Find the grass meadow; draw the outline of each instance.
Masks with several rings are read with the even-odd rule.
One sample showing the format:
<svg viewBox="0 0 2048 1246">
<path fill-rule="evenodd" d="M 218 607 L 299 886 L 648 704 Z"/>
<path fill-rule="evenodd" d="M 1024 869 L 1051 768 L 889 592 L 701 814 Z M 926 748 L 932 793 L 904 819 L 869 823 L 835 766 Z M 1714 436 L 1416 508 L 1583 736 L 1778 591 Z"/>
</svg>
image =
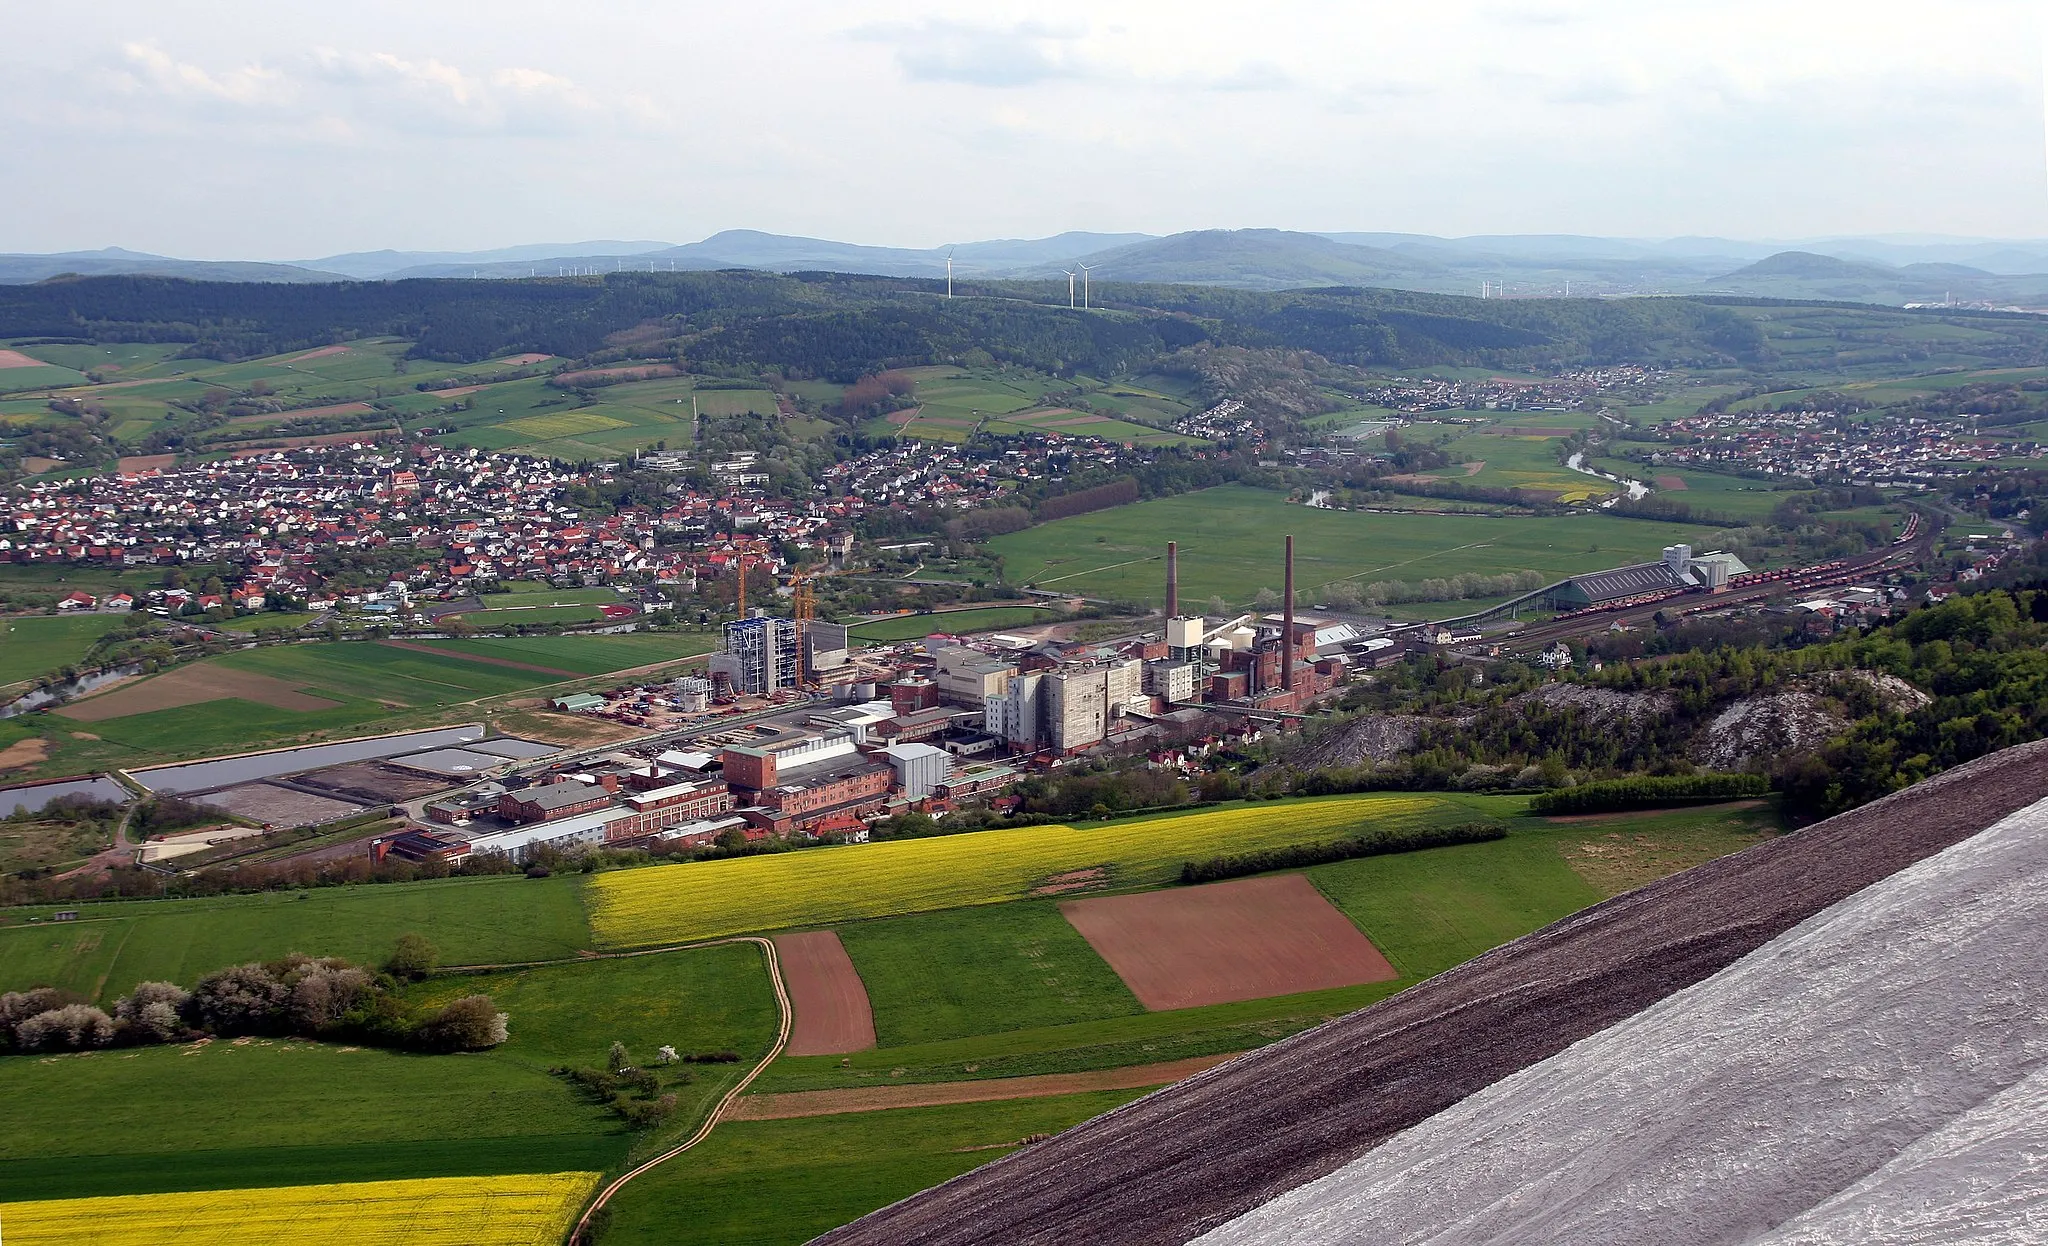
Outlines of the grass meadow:
<svg viewBox="0 0 2048 1246">
<path fill-rule="evenodd" d="M 127 616 L 114 614 L 91 614 L 72 616 L 35 616 L 0 618 L 0 685 L 35 678 L 82 660 L 100 637 L 124 624 Z"/>
<path fill-rule="evenodd" d="M 428 648 L 454 654 L 504 659 L 592 675 L 599 675 L 702 654 L 715 648 L 719 639 L 707 633 L 574 636 L 539 636 L 417 641 Z"/>
<path fill-rule="evenodd" d="M 285 1039 L 250 1039 L 0 1061 L 9 1127 L 0 1143 L 0 1198 L 22 1200 L 389 1178 L 607 1168 L 623 1160 L 634 1139 L 616 1118 L 560 1079 L 497 1055 L 429 1056 Z M 108 1109 L 115 1104 L 164 1106 L 145 1115 Z"/>
<path fill-rule="evenodd" d="M 1616 491 L 1611 483 L 1567 468 L 1557 459 L 1558 440 L 1573 429 L 1559 426 L 1553 435 L 1532 435 L 1522 432 L 1487 431 L 1461 437 L 1444 447 L 1454 465 L 1428 474 L 1477 486 L 1523 490 L 1552 495 L 1563 501 L 1574 502 L 1604 497 Z M 1515 413 L 1512 421 L 1499 427 L 1518 430 L 1542 427 L 1538 413 Z M 1470 472 L 1466 464 L 1481 463 L 1477 472 Z"/>
<path fill-rule="evenodd" d="M 1057 619 L 1058 613 L 1043 608 L 1027 606 L 994 606 L 983 608 L 898 616 L 849 625 L 849 638 L 870 643 L 888 643 L 939 634 L 960 634 L 1026 626 Z"/>
<path fill-rule="evenodd" d="M 1134 1014 L 1143 1010 L 1136 997 L 1059 911 L 1056 900 L 1035 900 L 847 924 L 837 931 L 869 994 L 879 1046 L 886 1048 Z"/>
<path fill-rule="evenodd" d="M 1248 602 L 1261 586 L 1278 590 L 1282 579 L 1282 533 L 1295 534 L 1297 585 L 1309 603 L 1320 588 L 1343 578 L 1363 583 L 1535 569 L 1550 578 L 1655 559 L 1663 546 L 1681 541 L 1709 549 L 1718 530 L 1589 514 L 1542 518 L 1323 511 L 1291 504 L 1279 493 L 1233 485 L 1076 516 L 994 538 L 989 546 L 1004 558 L 1004 581 L 1098 597 L 1160 602 L 1164 596 L 1164 547 L 1169 539 L 1180 542 L 1181 599 L 1197 609 L 1213 595 L 1234 606 Z M 1456 613 L 1455 603 L 1439 603 L 1436 614 Z"/>
<path fill-rule="evenodd" d="M 27 922 L 30 916 L 47 918 L 50 909 L 0 909 L 8 925 L 0 928 L 0 991 L 52 984 L 107 1002 L 147 979 L 186 983 L 226 965 L 298 952 L 380 963 L 400 934 L 422 933 L 439 948 L 445 963 L 493 963 L 572 956 L 591 945 L 577 878 L 530 879 L 507 876 L 177 900 L 80 904 L 76 923 Z"/>
<path fill-rule="evenodd" d="M 1022 899 L 1054 874 L 1100 867 L 1113 887 L 1165 883 L 1188 858 L 1336 837 L 1367 828 L 1447 824 L 1521 808 L 1514 799 L 1449 796 L 1367 795 L 1227 806 L 1199 812 L 1105 824 L 1036 826 L 598 874 L 589 882 L 593 929 L 603 946 L 634 947 Z"/>
<path fill-rule="evenodd" d="M 1057 1132 L 1136 1098 L 1144 1091 L 1128 1090 L 1013 1101 L 880 1111 L 790 1120 L 726 1123 L 685 1157 L 656 1169 L 627 1187 L 614 1202 L 604 1246 L 797 1246 L 832 1228 L 1000 1157 L 1031 1136 Z"/>
</svg>

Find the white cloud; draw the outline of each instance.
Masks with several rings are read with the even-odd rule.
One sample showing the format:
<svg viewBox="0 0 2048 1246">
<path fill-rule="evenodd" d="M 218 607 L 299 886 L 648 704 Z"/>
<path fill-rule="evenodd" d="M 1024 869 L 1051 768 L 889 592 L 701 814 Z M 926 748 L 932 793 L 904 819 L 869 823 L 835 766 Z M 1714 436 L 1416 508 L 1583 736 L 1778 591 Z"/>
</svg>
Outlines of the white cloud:
<svg viewBox="0 0 2048 1246">
<path fill-rule="evenodd" d="M 20 6 L 0 55 L 0 114 L 8 117 L 7 170 L 17 184 L 65 184 L 75 197 L 0 196 L 0 251 L 115 242 L 156 250 L 275 255 L 386 245 L 462 246 L 605 234 L 686 239 L 734 225 L 904 245 L 1075 228 L 1149 230 L 1225 225 L 1433 232 L 1705 233 L 1780 237 L 1855 231 L 2046 233 L 2039 28 L 2022 0 L 1948 0 L 1937 8 L 1891 0 L 1434 0 L 1428 5 L 1287 0 L 980 0 L 972 8 L 920 0 L 591 1 L 569 28 L 548 0 L 502 0 L 488 12 L 402 0 L 357 0 L 344 22 L 262 0 L 99 0 L 90 22 L 65 5 Z M 232 151 L 263 162 L 262 212 L 248 184 L 191 179 L 194 160 Z"/>
<path fill-rule="evenodd" d="M 222 71 L 210 71 L 196 64 L 178 60 L 151 42 L 140 41 L 124 43 L 120 50 L 122 60 L 121 73 L 128 88 L 244 105 L 255 105 L 277 100 L 286 84 L 280 71 L 255 64 Z"/>
</svg>

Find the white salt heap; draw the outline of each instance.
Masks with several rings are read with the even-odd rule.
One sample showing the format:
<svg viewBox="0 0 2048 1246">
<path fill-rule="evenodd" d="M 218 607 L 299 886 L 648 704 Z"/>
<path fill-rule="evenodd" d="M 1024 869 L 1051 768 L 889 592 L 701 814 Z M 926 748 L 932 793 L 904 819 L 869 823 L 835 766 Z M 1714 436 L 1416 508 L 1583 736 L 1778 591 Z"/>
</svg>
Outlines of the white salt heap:
<svg viewBox="0 0 2048 1246">
<path fill-rule="evenodd" d="M 2048 802 L 2041 803 L 1812 917 L 1716 975 L 1460 1102 L 1324 1178 L 1294 1190 L 1196 1239 L 1205 1246 L 1705 1246 L 2048 1244 Z"/>
</svg>

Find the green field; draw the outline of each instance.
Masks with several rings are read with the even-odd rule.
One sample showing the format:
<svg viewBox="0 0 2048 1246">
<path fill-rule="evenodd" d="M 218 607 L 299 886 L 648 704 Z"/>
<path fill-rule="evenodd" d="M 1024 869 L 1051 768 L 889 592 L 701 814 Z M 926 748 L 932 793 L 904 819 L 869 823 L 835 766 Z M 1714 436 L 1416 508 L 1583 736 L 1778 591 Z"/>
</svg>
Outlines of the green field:
<svg viewBox="0 0 2048 1246">
<path fill-rule="evenodd" d="M 823 1232 L 1004 1155 L 1026 1137 L 1057 1132 L 1134 1099 L 1144 1092 L 1133 1090 L 1005 1102 L 906 1109 L 791 1120 L 725 1123 L 700 1147 L 629 1185 L 615 1202 L 604 1246 L 798 1246 Z"/>
<path fill-rule="evenodd" d="M 1604 497 L 1616 491 L 1610 482 L 1565 468 L 1556 454 L 1561 438 L 1571 429 L 1556 422 L 1564 417 L 1551 413 L 1513 413 L 1504 417 L 1498 427 L 1507 429 L 1558 428 L 1554 437 L 1489 431 L 1457 438 L 1443 449 L 1457 465 L 1427 473 L 1435 477 L 1485 487 L 1522 490 L 1551 495 L 1560 501 L 1575 502 Z M 1579 416 L 1578 420 L 1590 423 L 1590 417 Z M 1482 464 L 1475 473 L 1469 465 Z"/>
<path fill-rule="evenodd" d="M 658 1131 L 639 1137 L 548 1070 L 557 1065 L 603 1066 L 608 1045 L 619 1040 L 644 1062 L 664 1043 L 684 1052 L 735 1050 L 758 1059 L 776 1032 L 777 1011 L 759 950 L 747 945 L 493 974 L 438 977 L 412 991 L 416 1003 L 428 1007 L 470 993 L 486 993 L 511 1017 L 509 1042 L 485 1054 L 423 1057 L 295 1040 L 259 1039 L 41 1060 L 0 1060 L 0 1090 L 13 1106 L 7 1138 L 0 1140 L 0 1197 L 54 1198 L 106 1193 L 563 1169 L 604 1170 L 625 1160 L 631 1149 L 689 1131 L 748 1065 L 682 1066 L 665 1074 L 679 1101 L 677 1114 Z M 181 1104 L 175 1118 L 143 1131 L 118 1114 L 82 1111 L 84 1103 L 134 1100 L 154 1094 Z"/>
<path fill-rule="evenodd" d="M 1282 533 L 1295 534 L 1297 587 L 1311 602 L 1319 588 L 1343 578 L 1365 583 L 1535 569 L 1550 578 L 1655 559 L 1665 545 L 1684 542 L 1711 549 L 1717 530 L 1588 514 L 1538 518 L 1336 512 L 1291 505 L 1278 493 L 1237 486 L 1226 486 L 1060 520 L 994 538 L 989 547 L 1005 558 L 1005 581 L 1097 597 L 1159 602 L 1164 598 L 1164 547 L 1169 539 L 1180 542 L 1181 600 L 1199 609 L 1212 595 L 1237 608 L 1262 588 L 1281 588 Z M 1440 603 L 1432 612 L 1440 616 L 1458 613 L 1456 603 Z"/>
<path fill-rule="evenodd" d="M 0 1142 L 0 1191 L 13 1200 L 423 1176 L 604 1169 L 622 1160 L 633 1139 L 603 1109 L 583 1101 L 566 1083 L 496 1054 L 432 1057 L 299 1041 L 263 1040 L 100 1052 L 46 1060 L 0 1059 L 0 1083 L 9 1127 Z M 147 1128 L 114 1105 L 161 1104 Z"/>
<path fill-rule="evenodd" d="M 1054 612 L 1040 607 L 1022 606 L 994 606 L 982 608 L 900 616 L 853 624 L 849 628 L 849 638 L 870 643 L 886 643 L 919 638 L 934 634 L 957 634 L 1027 626 L 1060 617 Z"/>
<path fill-rule="evenodd" d="M 1695 512 L 1761 522 L 1796 491 L 1774 488 L 1771 481 L 1749 479 L 1694 469 L 1647 465 L 1618 459 L 1599 458 L 1593 461 L 1594 466 L 1653 485 L 1663 500 L 1688 504 Z M 1655 484 L 1659 477 L 1669 477 L 1685 482 L 1685 489 L 1669 489 Z"/>
<path fill-rule="evenodd" d="M 626 599 L 611 588 L 558 587 L 534 581 L 509 581 L 503 586 L 505 591 L 480 594 L 479 598 L 487 609 L 578 604 L 614 604 Z"/>
<path fill-rule="evenodd" d="M 466 654 L 524 662 L 593 676 L 702 654 L 716 648 L 719 638 L 708 633 L 509 637 L 420 641 L 427 647 L 455 654 Z"/>
<path fill-rule="evenodd" d="M 127 616 L 118 614 L 90 614 L 71 616 L 33 616 L 0 618 L 0 686 L 44 675 L 82 660 L 101 636 L 127 622 Z"/>
<path fill-rule="evenodd" d="M 880 1045 L 885 1048 L 1133 1014 L 1143 1010 L 1134 995 L 1058 911 L 1056 902 L 1039 900 L 848 924 L 838 932 L 868 991 Z"/>
<path fill-rule="evenodd" d="M 337 702 L 336 708 L 307 710 L 284 708 L 233 697 L 76 724 L 108 744 L 135 751 L 128 765 L 149 758 L 207 756 L 338 733 L 363 734 L 365 725 L 406 713 L 411 717 L 560 680 L 558 676 L 396 648 L 372 642 L 353 641 L 258 648 L 202 660 L 196 668 L 250 672 L 273 677 L 303 692 Z M 192 667 L 179 667 L 183 679 L 192 679 Z"/>
<path fill-rule="evenodd" d="M 1132 445 L 1202 444 L 1200 440 L 1158 426 L 1186 413 L 1188 407 L 1160 389 L 1134 383 L 1107 384 L 1081 376 L 1065 380 L 1022 369 L 1007 368 L 973 369 L 940 366 L 907 369 L 915 381 L 916 415 L 871 420 L 861 428 L 869 436 L 903 436 L 936 441 L 963 442 L 978 428 L 1001 435 L 1041 432 L 1117 441 Z M 1085 392 L 1087 404 L 1101 410 L 1094 412 L 1062 408 L 1056 395 L 1078 389 Z"/>
<path fill-rule="evenodd" d="M 456 964 L 568 957 L 592 944 L 576 877 L 535 880 L 512 876 L 281 892 L 191 900 L 85 904 L 76 923 L 26 922 L 32 914 L 47 918 L 49 910 L 0 910 L 9 924 L 0 928 L 0 991 L 52 984 L 97 1000 L 113 1000 L 141 980 L 168 980 L 188 984 L 209 971 L 247 960 L 273 958 L 293 951 L 380 962 L 400 933 L 420 932 L 437 945 L 445 962 Z"/>
</svg>

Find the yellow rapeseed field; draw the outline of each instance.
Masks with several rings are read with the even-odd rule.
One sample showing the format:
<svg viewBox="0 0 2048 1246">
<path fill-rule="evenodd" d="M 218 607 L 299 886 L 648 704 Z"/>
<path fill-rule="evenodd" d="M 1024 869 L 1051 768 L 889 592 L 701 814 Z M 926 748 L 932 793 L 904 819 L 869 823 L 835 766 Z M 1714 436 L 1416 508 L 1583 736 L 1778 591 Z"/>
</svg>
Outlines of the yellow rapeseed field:
<svg viewBox="0 0 2048 1246">
<path fill-rule="evenodd" d="M 991 903 L 1024 897 L 1054 875 L 1103 866 L 1116 884 L 1167 881 L 1186 860 L 1273 846 L 1331 840 L 1358 829 L 1470 820 L 1470 807 L 1433 797 L 1364 795 L 1220 809 L 1125 824 L 1029 827 L 623 871 L 598 875 L 591 882 L 593 929 L 601 945 L 635 947 L 853 919 Z"/>
<path fill-rule="evenodd" d="M 445 1178 L 85 1198 L 0 1204 L 0 1238 L 9 1246 L 439 1246 L 556 1246 L 600 1178 L 597 1173 L 571 1173 Z"/>
</svg>

